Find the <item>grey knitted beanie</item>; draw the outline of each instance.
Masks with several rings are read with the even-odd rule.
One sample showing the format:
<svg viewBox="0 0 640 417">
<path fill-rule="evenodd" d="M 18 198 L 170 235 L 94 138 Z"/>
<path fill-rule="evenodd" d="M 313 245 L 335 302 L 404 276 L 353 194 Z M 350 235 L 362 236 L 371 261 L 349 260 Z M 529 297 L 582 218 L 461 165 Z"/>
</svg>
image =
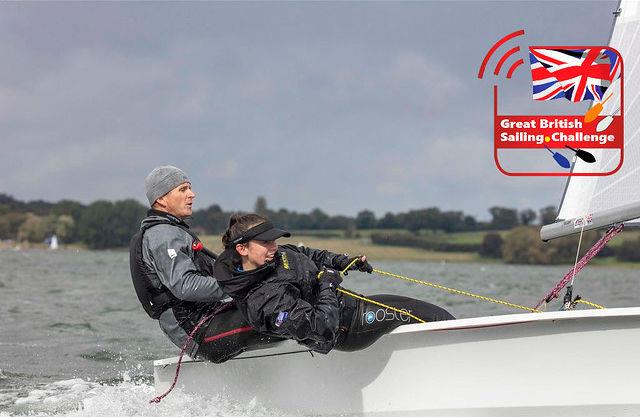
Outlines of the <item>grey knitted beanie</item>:
<svg viewBox="0 0 640 417">
<path fill-rule="evenodd" d="M 154 204 L 157 199 L 163 196 L 181 184 L 190 181 L 185 173 L 181 169 L 168 165 L 154 168 L 145 179 L 146 196 L 151 206 Z"/>
</svg>

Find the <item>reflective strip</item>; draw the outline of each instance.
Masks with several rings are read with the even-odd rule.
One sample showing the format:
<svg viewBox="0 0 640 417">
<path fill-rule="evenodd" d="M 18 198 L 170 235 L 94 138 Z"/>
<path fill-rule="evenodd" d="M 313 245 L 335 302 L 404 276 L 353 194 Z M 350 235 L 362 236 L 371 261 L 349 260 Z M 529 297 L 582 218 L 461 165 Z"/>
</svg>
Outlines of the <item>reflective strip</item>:
<svg viewBox="0 0 640 417">
<path fill-rule="evenodd" d="M 225 332 L 212 336 L 205 338 L 204 337 L 203 343 L 207 343 L 212 342 L 219 339 L 236 334 L 252 330 L 254 329 L 250 326 L 246 326 L 244 327 L 238 328 Z"/>
</svg>

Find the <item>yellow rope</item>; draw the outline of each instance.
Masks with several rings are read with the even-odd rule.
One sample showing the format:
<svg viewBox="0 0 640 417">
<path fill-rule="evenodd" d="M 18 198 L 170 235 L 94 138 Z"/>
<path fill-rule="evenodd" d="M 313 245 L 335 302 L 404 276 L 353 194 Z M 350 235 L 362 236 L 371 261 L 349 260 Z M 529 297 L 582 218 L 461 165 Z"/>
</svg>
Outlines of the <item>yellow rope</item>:
<svg viewBox="0 0 640 417">
<path fill-rule="evenodd" d="M 447 291 L 452 293 L 466 296 L 503 305 L 524 310 L 531 312 L 541 312 L 541 310 L 536 309 L 488 297 L 475 294 L 469 292 L 447 287 L 429 282 L 416 279 L 376 269 L 372 270 L 380 275 L 384 275 L 399 279 Z"/>
<path fill-rule="evenodd" d="M 598 309 L 605 309 L 605 307 L 601 305 L 596 304 L 582 299 L 581 299 L 574 301 L 577 303 L 582 303 L 595 308 Z"/>
<path fill-rule="evenodd" d="M 513 303 L 464 291 L 417 279 L 376 269 L 374 267 L 373 272 L 395 278 L 422 285 L 428 286 L 448 292 L 473 298 L 527 311 L 538 313 L 542 312 L 541 310 Z M 339 291 L 354 298 L 359 299 L 408 316 L 422 323 L 426 323 L 426 321 L 421 319 L 410 313 L 356 294 L 348 291 L 342 288 L 338 288 Z M 577 300 L 577 302 L 585 304 L 598 309 L 603 309 L 606 307 L 584 300 Z M 357 262 L 360 258 L 356 257 L 340 273 L 344 275 L 349 268 Z"/>
<path fill-rule="evenodd" d="M 345 275 L 346 273 L 352 265 L 353 265 L 361 258 L 359 257 L 355 257 L 341 272 L 342 275 Z"/>
<path fill-rule="evenodd" d="M 402 310 L 392 306 L 382 303 L 360 295 L 351 292 L 342 288 L 338 287 L 337 290 L 344 294 L 348 295 L 354 298 L 397 312 L 408 316 L 421 323 L 426 323 L 426 321 L 412 314 L 405 310 Z M 356 256 L 341 272 L 342 275 L 345 275 L 348 270 L 361 258 Z"/>
<path fill-rule="evenodd" d="M 384 308 L 390 309 L 391 310 L 408 316 L 421 323 L 426 323 L 426 321 L 408 312 L 409 311 L 399 309 L 371 299 L 359 295 L 351 292 L 339 287 L 337 290 L 344 294 L 348 295 L 354 298 L 362 300 Z"/>
</svg>

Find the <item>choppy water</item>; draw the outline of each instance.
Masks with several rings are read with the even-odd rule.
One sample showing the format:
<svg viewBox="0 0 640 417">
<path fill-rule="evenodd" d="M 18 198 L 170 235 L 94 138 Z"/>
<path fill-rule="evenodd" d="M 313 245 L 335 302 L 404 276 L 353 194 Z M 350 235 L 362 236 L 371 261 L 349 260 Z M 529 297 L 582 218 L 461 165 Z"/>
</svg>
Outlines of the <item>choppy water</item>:
<svg viewBox="0 0 640 417">
<path fill-rule="evenodd" d="M 190 416 L 286 416 L 281 411 L 262 408 L 260 404 L 236 404 L 226 397 L 203 398 L 177 392 L 158 405 L 147 404 L 152 395 L 152 359 L 177 355 L 177 350 L 164 337 L 154 321 L 147 318 L 135 297 L 129 276 L 127 252 L 24 251 L 0 250 L 0 417 L 24 414 L 39 416 Z M 378 268 L 530 306 L 566 271 L 567 267 L 539 267 L 504 265 L 396 262 L 373 263 Z M 502 306 L 480 302 L 389 278 L 354 273 L 347 277 L 346 287 L 365 293 L 392 293 L 412 296 L 444 306 L 458 317 L 501 314 L 515 312 Z M 585 269 L 576 283 L 576 291 L 587 299 L 612 307 L 640 305 L 638 269 L 593 267 Z"/>
</svg>

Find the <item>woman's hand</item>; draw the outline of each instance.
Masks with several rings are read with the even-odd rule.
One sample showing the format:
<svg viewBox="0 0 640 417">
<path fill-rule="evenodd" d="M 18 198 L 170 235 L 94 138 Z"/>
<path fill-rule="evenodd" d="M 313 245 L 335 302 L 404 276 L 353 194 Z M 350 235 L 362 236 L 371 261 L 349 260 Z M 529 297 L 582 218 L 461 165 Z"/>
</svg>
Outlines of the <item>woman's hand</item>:
<svg viewBox="0 0 640 417">
<path fill-rule="evenodd" d="M 369 264 L 365 255 L 361 255 L 354 257 L 350 257 L 344 256 L 336 263 L 335 267 L 341 271 L 343 271 L 349 266 L 348 270 L 357 270 L 362 272 L 371 273 L 373 272 L 373 267 Z M 347 275 L 348 274 L 345 270 L 344 274 Z"/>
<path fill-rule="evenodd" d="M 318 273 L 317 278 L 321 283 L 327 284 L 332 288 L 336 288 L 342 283 L 343 279 L 339 271 L 334 270 L 325 268 Z"/>
</svg>

